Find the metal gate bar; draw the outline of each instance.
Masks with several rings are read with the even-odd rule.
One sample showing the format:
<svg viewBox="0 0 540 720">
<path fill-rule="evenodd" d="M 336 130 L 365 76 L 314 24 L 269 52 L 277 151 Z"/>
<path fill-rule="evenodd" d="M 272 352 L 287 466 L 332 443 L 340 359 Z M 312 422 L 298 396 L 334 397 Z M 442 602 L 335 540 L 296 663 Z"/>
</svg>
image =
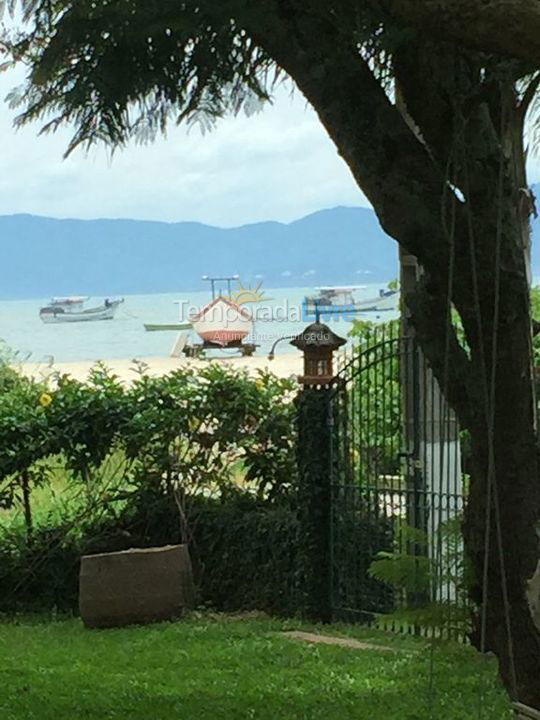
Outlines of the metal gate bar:
<svg viewBox="0 0 540 720">
<path fill-rule="evenodd" d="M 330 474 L 332 511 L 331 520 L 332 604 L 335 619 L 369 621 L 389 616 L 391 625 L 415 632 L 425 632 L 429 613 L 446 613 L 443 624 L 447 635 L 460 633 L 465 600 L 460 582 L 464 570 L 460 523 L 464 497 L 459 428 L 454 414 L 442 396 L 435 379 L 414 340 L 400 336 L 398 322 L 367 328 L 361 341 L 341 369 L 333 390 L 328 395 L 328 421 L 331 426 Z M 370 567 L 385 552 L 395 575 L 395 583 L 372 578 Z M 396 621 L 400 610 L 403 617 L 417 617 L 418 621 Z"/>
</svg>

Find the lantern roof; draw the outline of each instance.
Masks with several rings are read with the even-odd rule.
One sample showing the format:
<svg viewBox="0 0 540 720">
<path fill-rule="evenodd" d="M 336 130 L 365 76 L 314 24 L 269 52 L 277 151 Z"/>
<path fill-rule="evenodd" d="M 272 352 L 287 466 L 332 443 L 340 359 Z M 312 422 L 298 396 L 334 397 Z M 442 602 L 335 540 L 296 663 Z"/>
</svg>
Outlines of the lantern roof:
<svg viewBox="0 0 540 720">
<path fill-rule="evenodd" d="M 347 340 L 337 335 L 326 325 L 322 323 L 315 322 L 306 327 L 302 333 L 291 340 L 290 344 L 301 350 L 317 349 L 318 348 L 331 350 L 335 350 L 347 343 Z"/>
</svg>

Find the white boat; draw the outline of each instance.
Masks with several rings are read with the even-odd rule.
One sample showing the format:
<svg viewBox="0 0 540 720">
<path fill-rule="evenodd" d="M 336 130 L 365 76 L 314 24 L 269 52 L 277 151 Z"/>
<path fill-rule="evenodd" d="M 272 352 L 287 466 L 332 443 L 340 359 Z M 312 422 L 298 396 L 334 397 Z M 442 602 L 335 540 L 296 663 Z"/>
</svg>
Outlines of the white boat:
<svg viewBox="0 0 540 720">
<path fill-rule="evenodd" d="M 113 319 L 119 305 L 124 302 L 123 298 L 113 300 L 105 299 L 104 303 L 98 306 L 85 309 L 84 304 L 89 297 L 77 296 L 65 297 L 52 298 L 51 302 L 46 306 L 40 309 L 39 315 L 42 321 L 47 324 L 64 323 L 83 322 Z"/>
<path fill-rule="evenodd" d="M 193 328 L 205 343 L 221 347 L 232 347 L 237 346 L 253 331 L 253 322 L 252 317 L 248 310 L 228 298 L 219 295 L 190 318 Z"/>
<path fill-rule="evenodd" d="M 344 319 L 349 322 L 353 322 L 361 318 L 363 314 L 370 314 L 367 319 L 375 317 L 380 318 L 382 314 L 399 312 L 400 294 L 399 290 L 381 290 L 379 296 L 364 300 L 356 303 L 356 312 L 345 316 Z"/>
<path fill-rule="evenodd" d="M 399 307 L 399 290 L 379 289 L 379 295 L 365 300 L 358 300 L 355 296 L 355 291 L 365 289 L 365 286 L 329 286 L 316 288 L 318 295 L 306 296 L 302 302 L 303 320 L 308 321 L 315 318 L 331 319 L 339 316 L 353 321 L 359 313 L 395 311 Z"/>
<path fill-rule="evenodd" d="M 397 311 L 399 306 L 399 301 L 400 297 L 399 290 L 387 289 L 381 289 L 377 297 L 359 301 L 356 303 L 356 307 L 363 312 L 376 312 Z"/>
</svg>

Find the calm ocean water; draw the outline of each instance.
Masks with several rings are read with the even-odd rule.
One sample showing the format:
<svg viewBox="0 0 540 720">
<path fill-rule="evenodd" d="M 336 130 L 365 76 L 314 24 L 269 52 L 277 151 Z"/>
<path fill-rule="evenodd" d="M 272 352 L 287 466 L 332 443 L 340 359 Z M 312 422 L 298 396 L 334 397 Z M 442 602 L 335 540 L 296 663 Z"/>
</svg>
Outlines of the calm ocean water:
<svg viewBox="0 0 540 720">
<path fill-rule="evenodd" d="M 22 360 L 41 363 L 52 356 L 56 362 L 65 362 L 158 356 L 165 356 L 169 354 L 177 336 L 176 332 L 146 332 L 142 324 L 175 322 L 179 320 L 180 308 L 201 307 L 211 299 L 209 291 L 172 294 L 134 295 L 126 296 L 113 321 L 49 325 L 43 324 L 38 315 L 40 309 L 49 299 L 0 302 L 0 337 L 14 350 L 18 351 Z M 255 342 L 260 343 L 259 354 L 267 353 L 275 340 L 282 336 L 297 334 L 306 326 L 300 316 L 300 307 L 304 295 L 313 293 L 313 288 L 264 289 L 268 298 L 257 305 L 247 306 L 256 309 L 258 318 L 255 324 Z M 358 290 L 356 295 L 360 300 L 375 296 L 383 285 L 377 283 Z M 328 322 L 339 335 L 346 336 L 351 326 L 344 318 Z M 364 313 L 363 318 L 375 320 L 389 319 L 395 314 L 386 312 L 377 317 L 374 313 Z M 295 350 L 285 340 L 275 350 L 280 353 Z M 93 298 L 87 303 L 87 307 L 99 304 L 102 298 Z"/>
</svg>

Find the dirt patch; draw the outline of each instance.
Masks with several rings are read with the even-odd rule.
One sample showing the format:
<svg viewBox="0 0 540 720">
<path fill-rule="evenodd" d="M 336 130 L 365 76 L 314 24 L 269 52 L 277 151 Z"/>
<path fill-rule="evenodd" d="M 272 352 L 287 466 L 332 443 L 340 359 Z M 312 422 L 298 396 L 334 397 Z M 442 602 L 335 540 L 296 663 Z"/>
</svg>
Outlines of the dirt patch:
<svg viewBox="0 0 540 720">
<path fill-rule="evenodd" d="M 324 635 L 300 631 L 288 631 L 280 633 L 282 636 L 311 643 L 339 646 L 359 650 L 368 650 L 388 652 L 397 652 L 396 648 L 372 644 L 352 638 L 348 638 Z"/>
</svg>

